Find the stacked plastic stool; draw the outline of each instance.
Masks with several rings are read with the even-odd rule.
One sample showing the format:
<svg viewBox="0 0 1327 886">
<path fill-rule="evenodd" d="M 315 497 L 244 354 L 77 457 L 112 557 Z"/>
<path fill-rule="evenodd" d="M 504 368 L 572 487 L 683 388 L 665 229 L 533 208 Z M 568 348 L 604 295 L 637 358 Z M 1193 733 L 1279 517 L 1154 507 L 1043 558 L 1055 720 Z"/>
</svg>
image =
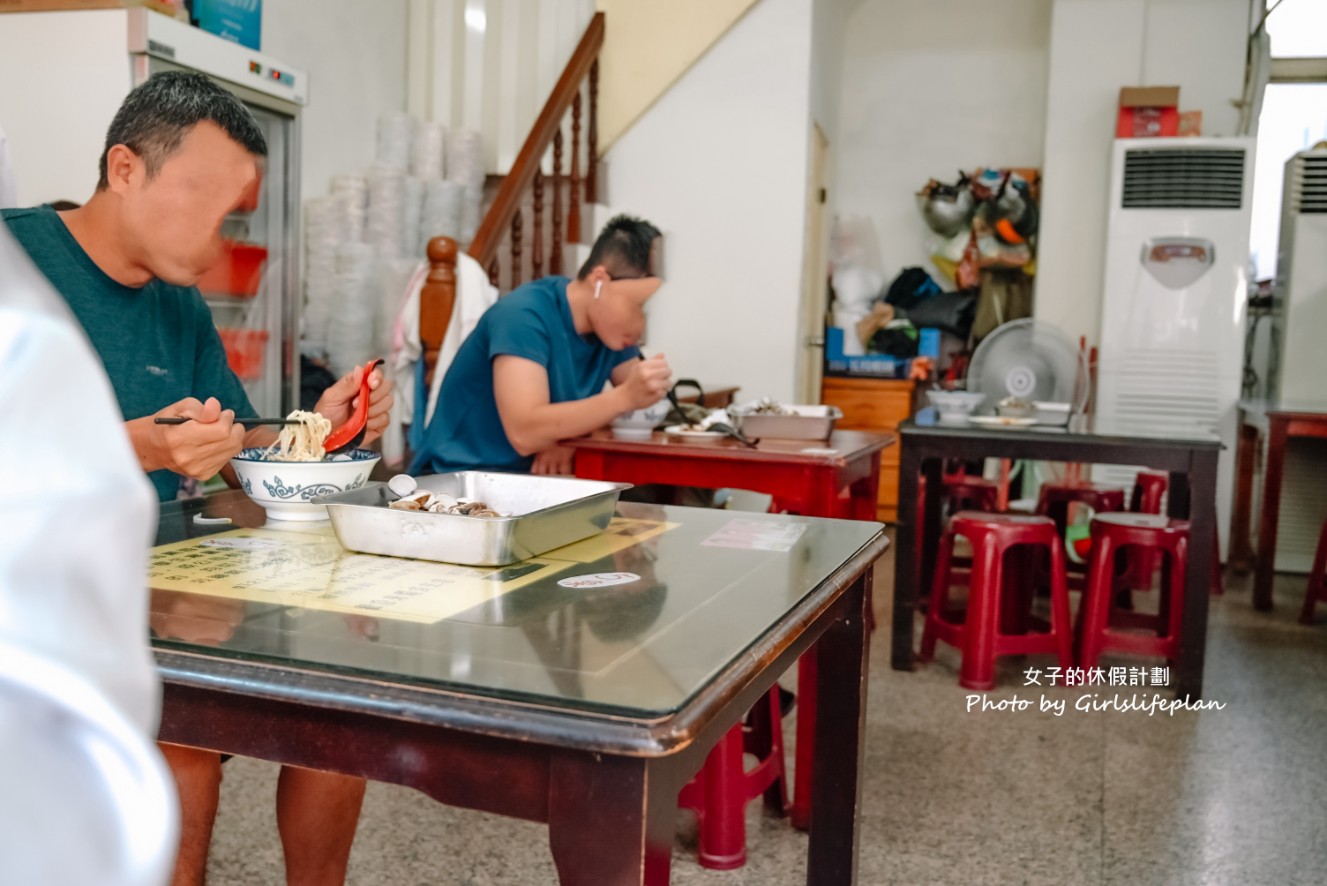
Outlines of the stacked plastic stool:
<svg viewBox="0 0 1327 886">
<path fill-rule="evenodd" d="M 1173 659 L 1178 655 L 1188 560 L 1189 523 L 1159 515 L 1123 512 L 1099 514 L 1091 523 L 1092 546 L 1087 566 L 1087 586 L 1080 606 L 1078 632 L 1078 665 L 1083 668 L 1095 668 L 1103 652 L 1116 652 Z M 1158 613 L 1154 616 L 1122 610 L 1117 606 L 1117 592 L 1120 579 L 1115 569 L 1117 556 L 1122 551 L 1137 550 L 1166 558 Z M 1130 629 L 1144 628 L 1146 634 Z"/>
<path fill-rule="evenodd" d="M 948 504 L 951 512 L 966 510 L 993 512 L 997 510 L 998 489 L 995 483 L 982 477 L 963 474 L 953 474 L 943 477 L 944 497 Z"/>
<path fill-rule="evenodd" d="M 1163 497 L 1168 487 L 1169 478 L 1167 472 L 1143 469 L 1138 472 L 1131 497 L 1129 511 L 1139 513 L 1160 514 Z M 1156 558 L 1149 553 L 1140 551 L 1130 558 L 1129 567 L 1130 578 L 1129 585 L 1131 589 L 1150 589 L 1156 566 Z M 1221 572 L 1219 541 L 1217 537 L 1218 530 L 1214 527 L 1213 561 L 1210 592 L 1213 596 L 1224 594 Z"/>
<path fill-rule="evenodd" d="M 1062 543 L 1053 520 L 1040 516 L 962 511 L 952 517 L 941 539 L 929 608 L 926 616 L 919 659 L 931 660 L 938 639 L 962 650 L 959 683 L 968 689 L 985 690 L 994 687 L 996 658 L 1000 656 L 1045 653 L 1056 655 L 1062 668 L 1072 667 L 1072 629 Z M 967 606 L 961 622 L 950 620 L 951 567 L 956 536 L 965 537 L 973 547 Z M 1028 632 L 1035 580 L 1030 566 L 1043 551 L 1050 554 L 1050 623 L 1046 632 Z"/>
<path fill-rule="evenodd" d="M 745 808 L 748 801 L 764 795 L 766 807 L 782 816 L 788 808 L 779 692 L 777 683 L 752 710 L 747 722 L 730 729 L 710 752 L 700 772 L 679 793 L 678 806 L 695 810 L 699 821 L 699 862 L 703 867 L 724 870 L 738 868 L 746 863 Z M 744 752 L 755 755 L 758 761 L 749 771 L 744 764 Z"/>
<path fill-rule="evenodd" d="M 1044 483 L 1039 492 L 1036 514 L 1053 519 L 1062 536 L 1067 525 L 1069 504 L 1076 503 L 1086 505 L 1097 513 L 1124 511 L 1125 504 L 1124 489 L 1096 483 L 1065 481 L 1067 482 Z"/>
</svg>

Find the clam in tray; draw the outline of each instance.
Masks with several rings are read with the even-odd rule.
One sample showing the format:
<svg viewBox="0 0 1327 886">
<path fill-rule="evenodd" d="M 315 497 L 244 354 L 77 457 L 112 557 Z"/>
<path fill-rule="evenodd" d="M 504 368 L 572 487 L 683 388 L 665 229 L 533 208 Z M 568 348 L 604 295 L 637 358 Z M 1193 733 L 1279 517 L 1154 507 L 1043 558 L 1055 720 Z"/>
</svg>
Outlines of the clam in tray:
<svg viewBox="0 0 1327 886">
<path fill-rule="evenodd" d="M 335 533 L 342 546 L 355 552 L 421 559 L 471 566 L 501 566 L 536 556 L 599 533 L 608 527 L 621 492 L 632 484 L 514 474 L 469 471 L 418 477 L 414 489 L 401 496 L 386 483 L 321 497 L 317 502 L 326 506 Z M 418 497 L 427 492 L 431 500 L 458 503 L 460 507 L 433 511 L 390 506 L 405 498 Z M 477 502 L 495 515 L 478 516 L 481 509 L 464 507 Z"/>
</svg>

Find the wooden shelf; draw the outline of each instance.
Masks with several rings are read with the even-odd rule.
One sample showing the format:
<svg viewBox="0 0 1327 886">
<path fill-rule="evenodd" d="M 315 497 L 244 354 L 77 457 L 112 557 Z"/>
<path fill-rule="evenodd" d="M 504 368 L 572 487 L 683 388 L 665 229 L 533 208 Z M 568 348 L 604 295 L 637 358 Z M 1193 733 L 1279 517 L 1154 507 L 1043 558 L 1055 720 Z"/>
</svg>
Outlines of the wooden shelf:
<svg viewBox="0 0 1327 886">
<path fill-rule="evenodd" d="M 847 430 L 863 430 L 881 432 L 894 432 L 900 422 L 912 414 L 915 383 L 909 380 L 825 377 L 822 383 L 822 403 L 837 406 L 844 414 L 837 427 Z M 895 522 L 897 518 L 898 492 L 898 446 L 887 447 L 881 454 L 881 475 L 877 505 L 877 518 L 884 522 Z"/>
</svg>

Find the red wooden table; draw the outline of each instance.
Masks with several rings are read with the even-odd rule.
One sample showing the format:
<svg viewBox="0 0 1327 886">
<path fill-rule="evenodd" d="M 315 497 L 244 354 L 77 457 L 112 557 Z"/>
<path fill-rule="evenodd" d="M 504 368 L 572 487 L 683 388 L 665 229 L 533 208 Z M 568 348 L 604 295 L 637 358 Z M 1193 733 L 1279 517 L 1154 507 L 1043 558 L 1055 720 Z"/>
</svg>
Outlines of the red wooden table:
<svg viewBox="0 0 1327 886">
<path fill-rule="evenodd" d="M 747 489 L 773 496 L 771 510 L 807 516 L 875 520 L 882 449 L 894 442 L 893 436 L 859 431 L 833 431 L 828 441 L 762 440 L 753 449 L 731 439 L 698 443 L 656 432 L 649 440 L 627 440 L 614 437 L 607 428 L 562 444 L 576 449 L 575 474 L 581 478 L 645 484 Z M 791 817 L 795 826 L 805 829 L 809 826 L 816 697 L 808 688 L 817 685 L 817 658 L 814 649 L 799 660 L 800 709 L 797 719 L 797 760 Z"/>
<path fill-rule="evenodd" d="M 753 450 L 732 439 L 697 443 L 655 432 L 649 440 L 618 439 L 607 429 L 563 442 L 576 450 L 575 473 L 577 477 L 638 484 L 663 484 L 709 488 L 741 488 L 773 495 L 772 510 L 810 516 L 874 520 L 881 450 L 893 443 L 893 436 L 859 431 L 834 431 L 828 441 L 762 440 Z"/>
<path fill-rule="evenodd" d="M 1288 439 L 1296 438 L 1327 438 L 1327 402 L 1241 401 L 1240 406 L 1240 432 L 1236 455 L 1236 488 L 1232 514 L 1230 564 L 1233 571 L 1246 572 L 1252 560 L 1255 575 L 1253 597 L 1254 609 L 1266 611 L 1272 608 L 1272 592 L 1285 452 Z M 1253 478 L 1258 438 L 1265 433 L 1266 456 L 1256 554 L 1250 542 Z"/>
</svg>

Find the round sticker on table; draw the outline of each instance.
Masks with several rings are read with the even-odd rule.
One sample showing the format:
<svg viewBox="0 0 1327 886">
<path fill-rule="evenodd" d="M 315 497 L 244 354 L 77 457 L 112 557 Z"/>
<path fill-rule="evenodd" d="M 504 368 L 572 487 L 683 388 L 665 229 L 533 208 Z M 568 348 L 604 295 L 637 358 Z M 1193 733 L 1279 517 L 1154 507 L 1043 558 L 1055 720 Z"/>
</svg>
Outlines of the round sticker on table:
<svg viewBox="0 0 1327 886">
<path fill-rule="evenodd" d="M 558 581 L 558 585 L 567 588 L 601 588 L 630 583 L 640 580 L 640 575 L 628 572 L 610 572 L 581 575 L 567 578 Z"/>
</svg>

